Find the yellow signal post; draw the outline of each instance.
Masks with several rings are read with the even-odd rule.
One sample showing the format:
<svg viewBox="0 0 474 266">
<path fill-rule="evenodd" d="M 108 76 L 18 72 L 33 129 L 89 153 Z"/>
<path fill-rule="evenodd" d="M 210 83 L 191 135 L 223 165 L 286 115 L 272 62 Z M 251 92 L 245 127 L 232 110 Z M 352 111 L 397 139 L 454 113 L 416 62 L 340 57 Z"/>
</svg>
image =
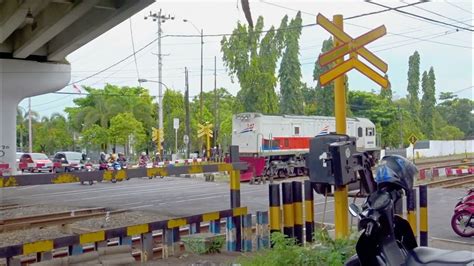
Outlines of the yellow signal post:
<svg viewBox="0 0 474 266">
<path fill-rule="evenodd" d="M 198 125 L 200 129 L 198 131 L 198 137 L 202 137 L 204 136 L 206 137 L 207 149 L 207 158 L 210 158 L 210 138 L 214 137 L 213 136 L 213 134 L 212 127 L 213 129 L 213 124 L 209 124 L 207 121 L 205 125 L 200 124 Z"/>
<path fill-rule="evenodd" d="M 162 149 L 162 145 L 161 144 L 163 141 L 163 130 L 152 127 L 152 139 L 155 143 L 156 142 L 158 152 L 161 154 Z"/>
<path fill-rule="evenodd" d="M 348 236 L 349 232 L 348 215 L 347 216 L 348 208 L 348 190 L 346 185 L 342 186 L 336 186 L 334 194 L 335 202 L 335 228 L 336 238 L 343 238 Z M 337 134 L 346 134 L 346 99 L 344 81 L 344 75 L 339 75 L 334 81 L 335 108 L 336 130 Z M 343 19 L 342 15 L 333 15 L 333 23 L 343 32 Z M 337 47 L 343 43 L 338 39 L 336 35 L 334 35 L 335 44 L 334 47 Z M 342 64 L 344 60 L 342 56 L 341 58 L 336 60 L 336 64 Z"/>
<path fill-rule="evenodd" d="M 333 62 L 335 66 L 319 76 L 319 84 L 323 86 L 334 80 L 336 132 L 339 134 L 346 134 L 346 93 L 344 83 L 344 74 L 354 68 L 386 89 L 389 84 L 389 81 L 357 58 L 358 54 L 381 71 L 385 73 L 388 69 L 388 65 L 363 46 L 372 42 L 386 34 L 386 29 L 383 25 L 362 35 L 355 39 L 343 31 L 343 19 L 342 15 L 337 15 L 333 16 L 333 22 L 322 15 L 318 13 L 317 20 L 317 24 L 321 26 L 333 35 L 334 41 L 334 48 L 318 57 L 321 66 L 327 65 Z M 335 200 L 335 228 L 336 238 L 342 238 L 348 236 L 349 230 L 349 226 L 347 213 L 348 207 L 348 190 L 346 185 L 342 186 L 336 186 L 334 194 Z M 345 55 L 350 55 L 348 60 L 344 61 Z"/>
</svg>

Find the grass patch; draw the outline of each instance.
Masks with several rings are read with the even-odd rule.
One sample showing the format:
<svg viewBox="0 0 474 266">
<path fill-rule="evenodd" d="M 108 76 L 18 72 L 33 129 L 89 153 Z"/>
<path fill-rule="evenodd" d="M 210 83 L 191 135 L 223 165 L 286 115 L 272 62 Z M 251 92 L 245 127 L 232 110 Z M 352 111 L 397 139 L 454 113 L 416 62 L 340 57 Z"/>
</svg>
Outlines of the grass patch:
<svg viewBox="0 0 474 266">
<path fill-rule="evenodd" d="M 356 233 L 345 239 L 332 239 L 326 229 L 318 229 L 314 235 L 316 242 L 306 246 L 300 246 L 296 244 L 295 239 L 286 237 L 284 234 L 276 232 L 271 234 L 272 249 L 267 249 L 254 254 L 250 257 L 239 259 L 238 261 L 241 265 L 258 266 L 264 265 L 273 266 L 306 265 L 343 265 L 345 261 L 355 254 L 355 245 L 358 239 L 358 234 Z"/>
</svg>

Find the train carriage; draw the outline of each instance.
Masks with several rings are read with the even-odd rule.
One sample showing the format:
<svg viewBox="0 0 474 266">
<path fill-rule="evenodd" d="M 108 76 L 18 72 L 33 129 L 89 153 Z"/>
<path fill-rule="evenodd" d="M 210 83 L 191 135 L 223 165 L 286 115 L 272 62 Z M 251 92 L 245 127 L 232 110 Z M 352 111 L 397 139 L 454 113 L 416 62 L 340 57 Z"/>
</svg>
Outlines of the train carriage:
<svg viewBox="0 0 474 266">
<path fill-rule="evenodd" d="M 306 172 L 304 157 L 309 151 L 309 142 L 311 138 L 317 135 L 326 134 L 330 132 L 335 132 L 335 118 L 323 116 L 305 116 L 285 115 L 281 116 L 269 115 L 265 115 L 258 113 L 241 113 L 233 116 L 232 129 L 232 145 L 238 145 L 240 153 L 241 160 L 248 162 L 250 167 L 248 171 L 242 174 L 242 180 L 249 180 L 253 177 L 262 175 L 283 177 L 301 175 Z M 379 150 L 377 146 L 375 125 L 369 120 L 365 118 L 347 118 L 347 135 L 356 137 L 358 150 L 363 151 L 367 151 L 375 156 Z"/>
</svg>

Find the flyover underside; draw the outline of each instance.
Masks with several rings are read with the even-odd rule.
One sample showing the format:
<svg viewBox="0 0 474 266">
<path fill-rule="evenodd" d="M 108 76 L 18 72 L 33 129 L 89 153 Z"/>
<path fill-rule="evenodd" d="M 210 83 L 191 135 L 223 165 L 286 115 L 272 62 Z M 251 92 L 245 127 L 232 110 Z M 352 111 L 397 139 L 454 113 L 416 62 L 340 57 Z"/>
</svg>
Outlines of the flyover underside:
<svg viewBox="0 0 474 266">
<path fill-rule="evenodd" d="M 15 174 L 16 170 L 16 122 L 17 106 L 20 101 L 25 98 L 55 91 L 62 89 L 69 83 L 71 75 L 71 69 L 69 64 L 61 63 L 43 63 L 25 60 L 7 59 L 0 59 L 0 167 L 0 173 L 3 168 L 8 168 L 7 172 Z"/>
</svg>

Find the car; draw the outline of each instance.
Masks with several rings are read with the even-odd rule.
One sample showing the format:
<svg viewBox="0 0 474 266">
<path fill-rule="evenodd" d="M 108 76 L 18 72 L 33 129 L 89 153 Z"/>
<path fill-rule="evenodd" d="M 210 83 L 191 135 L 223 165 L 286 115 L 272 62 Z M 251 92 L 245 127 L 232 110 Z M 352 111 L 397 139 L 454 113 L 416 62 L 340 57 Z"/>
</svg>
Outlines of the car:
<svg viewBox="0 0 474 266">
<path fill-rule="evenodd" d="M 16 152 L 16 163 L 18 164 L 20 161 L 20 159 L 23 154 L 22 152 Z"/>
<path fill-rule="evenodd" d="M 53 162 L 57 165 L 56 168 L 56 172 L 70 172 L 83 170 L 85 166 L 84 165 L 85 161 L 87 161 L 87 158 L 85 158 L 85 154 L 83 154 L 79 152 L 65 151 L 61 151 L 56 153 L 53 158 Z"/>
<path fill-rule="evenodd" d="M 19 167 L 21 171 L 40 172 L 46 171 L 47 172 L 53 172 L 53 163 L 45 154 L 41 153 L 26 153 L 22 154 L 19 160 Z"/>
</svg>

